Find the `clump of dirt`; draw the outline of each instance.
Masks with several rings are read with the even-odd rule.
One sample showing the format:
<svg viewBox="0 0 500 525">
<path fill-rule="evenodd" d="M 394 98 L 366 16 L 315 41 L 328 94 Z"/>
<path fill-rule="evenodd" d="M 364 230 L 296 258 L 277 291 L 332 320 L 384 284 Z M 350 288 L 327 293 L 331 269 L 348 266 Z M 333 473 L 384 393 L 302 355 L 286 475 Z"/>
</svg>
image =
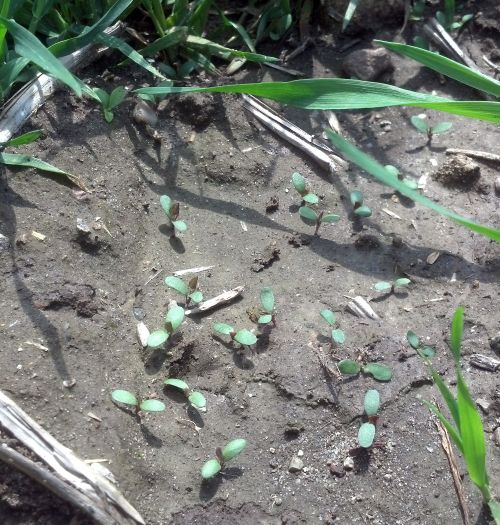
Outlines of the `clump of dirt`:
<svg viewBox="0 0 500 525">
<path fill-rule="evenodd" d="M 66 282 L 58 288 L 48 291 L 41 291 L 34 294 L 34 303 L 36 307 L 42 310 L 57 310 L 64 307 L 68 307 L 75 310 L 77 314 L 83 317 L 93 317 L 98 311 L 98 305 L 96 301 L 96 290 L 90 285 L 86 284 Z"/>
<path fill-rule="evenodd" d="M 481 175 L 480 166 L 467 156 L 460 154 L 449 157 L 443 165 L 432 175 L 435 180 L 443 184 L 444 186 L 457 188 L 470 189 L 477 186 Z"/>
<path fill-rule="evenodd" d="M 198 131 L 202 131 L 213 121 L 218 117 L 218 105 L 213 94 L 207 93 L 195 93 L 183 95 L 177 98 L 169 107 L 174 108 L 176 114 L 180 120 L 193 126 Z"/>
<path fill-rule="evenodd" d="M 272 241 L 271 243 L 264 248 L 264 250 L 255 257 L 254 262 L 251 266 L 251 271 L 258 273 L 271 266 L 274 262 L 279 260 L 280 256 L 280 250 L 277 245 L 276 241 Z"/>
</svg>

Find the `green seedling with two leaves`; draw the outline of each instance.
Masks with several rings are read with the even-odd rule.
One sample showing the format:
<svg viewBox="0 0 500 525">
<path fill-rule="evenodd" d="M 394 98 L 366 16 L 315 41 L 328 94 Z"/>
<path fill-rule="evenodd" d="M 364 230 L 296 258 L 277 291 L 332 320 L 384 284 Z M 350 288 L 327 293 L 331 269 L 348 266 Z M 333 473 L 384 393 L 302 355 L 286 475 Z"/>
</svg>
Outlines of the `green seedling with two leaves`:
<svg viewBox="0 0 500 525">
<path fill-rule="evenodd" d="M 385 293 L 396 293 L 399 289 L 406 288 L 410 283 L 411 285 L 411 280 L 407 278 L 399 278 L 392 281 L 382 281 L 378 282 L 374 285 L 374 289 L 378 292 Z"/>
<path fill-rule="evenodd" d="M 331 310 L 327 309 L 323 309 L 320 313 L 321 317 L 327 322 L 332 329 L 330 334 L 332 345 L 342 345 L 345 341 L 346 337 L 344 331 L 340 329 L 336 328 L 336 329 L 333 328 L 336 322 L 336 316 Z"/>
<path fill-rule="evenodd" d="M 181 390 L 184 394 L 192 407 L 203 411 L 206 407 L 206 400 L 204 396 L 199 392 L 191 390 L 187 384 L 187 383 L 182 380 L 174 378 L 167 378 L 164 382 L 165 385 Z"/>
<path fill-rule="evenodd" d="M 418 336 L 412 331 L 407 331 L 406 338 L 408 343 L 421 357 L 426 358 L 431 358 L 435 356 L 436 352 L 434 348 L 426 345 L 422 344 Z"/>
<path fill-rule="evenodd" d="M 197 303 L 201 302 L 203 300 L 203 296 L 202 292 L 198 290 L 198 276 L 191 278 L 187 284 L 180 278 L 176 276 L 167 276 L 164 281 L 165 285 L 173 289 L 185 297 L 185 306 L 189 305 L 190 302 Z"/>
<path fill-rule="evenodd" d="M 266 287 L 261 290 L 260 297 L 260 301 L 263 312 L 258 319 L 258 324 L 267 325 L 271 323 L 276 327 L 275 313 L 274 309 L 275 303 L 275 299 L 273 291 L 270 287 Z"/>
<path fill-rule="evenodd" d="M 454 125 L 450 122 L 440 122 L 432 126 L 426 121 L 425 115 L 413 115 L 410 120 L 413 126 L 421 133 L 427 135 L 428 140 L 427 144 L 431 144 L 434 135 L 442 134 L 448 132 Z"/>
<path fill-rule="evenodd" d="M 246 446 L 247 442 L 245 439 L 239 438 L 228 442 L 224 448 L 218 447 L 216 449 L 216 459 L 211 459 L 204 463 L 201 470 L 201 475 L 204 480 L 207 480 L 212 478 L 220 472 L 225 466 L 226 462 L 238 456 L 243 451 Z"/>
<path fill-rule="evenodd" d="M 114 117 L 113 109 L 123 102 L 127 94 L 127 92 L 123 86 L 119 86 L 108 93 L 104 89 L 98 88 L 91 88 L 94 94 L 96 99 L 101 103 L 103 115 L 107 123 L 111 123 L 113 121 Z"/>
<path fill-rule="evenodd" d="M 350 200 L 353 207 L 353 211 L 356 216 L 361 217 L 369 217 L 372 215 L 372 211 L 370 208 L 363 204 L 363 197 L 362 192 L 358 190 L 355 190 L 350 193 Z"/>
<path fill-rule="evenodd" d="M 317 195 L 311 191 L 306 180 L 300 173 L 296 172 L 292 174 L 292 183 L 297 192 L 301 195 L 303 202 L 314 205 L 318 203 L 319 199 Z"/>
<path fill-rule="evenodd" d="M 254 345 L 257 341 L 257 338 L 254 333 L 246 329 L 242 329 L 237 332 L 232 326 L 225 323 L 214 323 L 213 327 L 213 331 L 217 333 L 230 336 L 232 341 L 236 341 L 238 343 L 243 346 L 250 347 Z"/>
<path fill-rule="evenodd" d="M 348 359 L 338 361 L 337 366 L 340 373 L 347 376 L 356 376 L 361 373 L 372 375 L 377 381 L 386 382 L 392 380 L 392 370 L 385 365 L 373 362 L 362 363 L 361 362 Z"/>
<path fill-rule="evenodd" d="M 307 223 L 311 223 L 315 224 L 315 230 L 314 235 L 318 235 L 319 227 L 324 223 L 334 223 L 340 221 L 340 216 L 331 213 L 317 212 L 311 208 L 306 206 L 299 207 L 299 214 L 302 220 Z"/>
<path fill-rule="evenodd" d="M 404 183 L 409 189 L 414 190 L 418 189 L 418 183 L 414 180 L 413 179 L 404 177 L 396 167 L 391 165 L 384 165 L 385 169 L 391 173 L 396 178 L 400 181 Z"/>
<path fill-rule="evenodd" d="M 168 310 L 164 317 L 165 323 L 165 328 L 151 332 L 147 341 L 147 346 L 151 348 L 157 348 L 165 344 L 170 337 L 171 337 L 180 326 L 184 320 L 185 312 L 183 308 L 177 305 L 175 305 Z"/>
<path fill-rule="evenodd" d="M 171 225 L 173 229 L 172 236 L 176 238 L 176 234 L 185 232 L 187 229 L 187 224 L 183 221 L 178 219 L 180 211 L 180 206 L 178 202 L 173 202 L 171 198 L 166 195 L 160 196 L 160 203 L 163 210 L 167 216 L 170 221 Z"/>
<path fill-rule="evenodd" d="M 112 391 L 111 396 L 113 401 L 133 408 L 136 415 L 140 415 L 140 412 L 160 412 L 165 410 L 165 404 L 159 400 L 151 399 L 140 400 L 137 396 L 126 390 L 118 389 Z"/>
<path fill-rule="evenodd" d="M 368 421 L 363 423 L 358 430 L 358 443 L 361 448 L 368 449 L 372 447 L 375 438 L 376 430 L 376 423 L 378 419 L 378 412 L 380 405 L 380 396 L 377 390 L 372 389 L 367 391 L 364 398 L 364 411 L 367 417 Z"/>
<path fill-rule="evenodd" d="M 435 369 L 427 358 L 423 357 L 426 364 L 431 372 L 432 378 L 448 408 L 451 418 L 447 418 L 436 404 L 423 400 L 423 402 L 442 423 L 456 446 L 463 456 L 471 480 L 481 492 L 485 504 L 487 504 L 495 521 L 496 525 L 500 525 L 500 502 L 494 499 L 491 493 L 491 487 L 487 471 L 486 452 L 486 440 L 480 413 L 466 383 L 461 370 L 461 344 L 463 331 L 464 315 L 464 307 L 460 307 L 455 310 L 451 325 L 450 348 L 454 359 L 457 389 L 456 396 L 452 393 L 440 375 Z"/>
</svg>

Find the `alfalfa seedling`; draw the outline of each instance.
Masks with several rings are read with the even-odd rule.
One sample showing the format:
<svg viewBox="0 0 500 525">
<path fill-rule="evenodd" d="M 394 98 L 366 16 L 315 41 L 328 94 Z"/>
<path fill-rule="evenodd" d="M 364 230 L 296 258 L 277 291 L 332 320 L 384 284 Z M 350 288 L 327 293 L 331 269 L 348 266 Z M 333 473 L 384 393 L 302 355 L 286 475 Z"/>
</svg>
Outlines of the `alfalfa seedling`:
<svg viewBox="0 0 500 525">
<path fill-rule="evenodd" d="M 216 458 L 206 461 L 201 469 L 201 475 L 204 480 L 212 478 L 220 472 L 226 465 L 227 461 L 235 458 L 243 451 L 246 446 L 247 442 L 245 439 L 239 438 L 228 442 L 224 448 L 217 447 L 215 452 Z"/>
<path fill-rule="evenodd" d="M 151 332 L 147 341 L 147 346 L 151 348 L 157 348 L 165 344 L 167 341 L 181 325 L 184 319 L 185 313 L 183 308 L 177 305 L 173 305 L 167 312 L 164 317 L 165 324 L 164 328 Z"/>
<path fill-rule="evenodd" d="M 247 329 L 241 329 L 237 331 L 230 325 L 225 323 L 214 323 L 213 327 L 213 331 L 217 333 L 230 336 L 232 341 L 235 341 L 241 345 L 251 348 L 257 342 L 257 338 L 255 334 Z"/>
<path fill-rule="evenodd" d="M 292 183 L 297 192 L 301 195 L 303 203 L 313 204 L 313 205 L 318 203 L 319 199 L 317 195 L 311 191 L 307 181 L 300 173 L 296 172 L 292 174 Z"/>
<path fill-rule="evenodd" d="M 363 200 L 364 200 L 362 192 L 358 190 L 355 190 L 350 193 L 350 200 L 353 207 L 353 213 L 358 217 L 369 217 L 372 215 L 372 211 L 370 208 L 363 204 Z"/>
<path fill-rule="evenodd" d="M 146 399 L 142 400 L 132 393 L 126 390 L 120 389 L 112 390 L 111 396 L 113 401 L 116 403 L 122 404 L 133 408 L 135 415 L 140 416 L 140 412 L 160 412 L 165 410 L 165 404 L 159 400 L 153 399 Z"/>
<path fill-rule="evenodd" d="M 414 127 L 421 133 L 427 135 L 427 144 L 430 145 L 434 136 L 435 135 L 442 134 L 448 132 L 454 125 L 450 122 L 440 122 L 432 126 L 427 122 L 425 113 L 421 115 L 415 115 L 410 118 L 411 122 Z"/>
<path fill-rule="evenodd" d="M 202 393 L 190 389 L 187 383 L 180 379 L 172 378 L 167 378 L 163 383 L 167 386 L 173 387 L 182 391 L 186 398 L 189 402 L 191 406 L 197 409 L 202 410 L 206 409 L 206 400 Z"/>
<path fill-rule="evenodd" d="M 403 277 L 404 278 L 398 278 L 393 281 L 383 281 L 377 282 L 374 286 L 374 288 L 377 292 L 389 294 L 390 293 L 397 293 L 402 291 L 406 291 L 406 288 L 411 284 L 411 280 Z"/>
<path fill-rule="evenodd" d="M 408 343 L 421 357 L 426 358 L 431 358 L 435 356 L 436 352 L 434 348 L 426 345 L 422 344 L 419 337 L 412 331 L 407 331 L 406 338 Z"/>
<path fill-rule="evenodd" d="M 172 237 L 176 237 L 176 234 L 185 232 L 187 229 L 187 224 L 183 221 L 178 219 L 180 211 L 180 206 L 178 202 L 173 202 L 171 198 L 166 195 L 160 196 L 160 203 L 162 208 L 169 220 L 172 227 Z"/>
<path fill-rule="evenodd" d="M 346 337 L 344 331 L 338 328 L 333 328 L 336 323 L 336 316 L 331 310 L 327 309 L 323 309 L 320 313 L 321 317 L 328 323 L 331 328 L 330 336 L 331 340 L 332 347 L 335 345 L 342 345 L 345 341 Z"/>
<path fill-rule="evenodd" d="M 345 359 L 337 362 L 337 368 L 342 375 L 349 376 L 356 376 L 361 373 L 370 375 L 378 381 L 385 382 L 392 380 L 392 370 L 388 366 L 374 362 L 360 362 L 349 359 Z"/>
<path fill-rule="evenodd" d="M 198 276 L 195 276 L 190 279 L 188 283 L 187 283 L 180 278 L 172 275 L 173 276 L 167 276 L 164 281 L 165 285 L 173 289 L 179 293 L 184 296 L 185 302 L 186 308 L 192 300 L 193 303 L 198 303 L 203 300 L 203 296 L 202 292 L 198 289 L 199 283 Z"/>
<path fill-rule="evenodd" d="M 262 313 L 259 317 L 257 323 L 263 325 L 269 325 L 271 322 L 275 328 L 276 327 L 275 310 L 274 312 L 275 303 L 275 299 L 273 291 L 270 287 L 266 287 L 261 290 L 260 295 L 260 301 L 262 309 Z"/>
<path fill-rule="evenodd" d="M 340 221 L 340 216 L 330 213 L 321 212 L 317 212 L 311 208 L 306 206 L 299 207 L 299 214 L 302 220 L 308 224 L 313 223 L 315 227 L 314 235 L 318 235 L 319 227 L 324 223 L 334 223 Z"/>
</svg>

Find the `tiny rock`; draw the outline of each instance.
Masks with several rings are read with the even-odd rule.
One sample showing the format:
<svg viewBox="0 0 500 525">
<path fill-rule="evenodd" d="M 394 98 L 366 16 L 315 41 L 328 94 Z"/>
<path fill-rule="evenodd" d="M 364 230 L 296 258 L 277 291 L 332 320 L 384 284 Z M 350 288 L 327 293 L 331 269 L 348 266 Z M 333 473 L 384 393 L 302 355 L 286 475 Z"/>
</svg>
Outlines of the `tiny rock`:
<svg viewBox="0 0 500 525">
<path fill-rule="evenodd" d="M 392 71 L 394 69 L 389 52 L 383 48 L 367 48 L 353 51 L 347 55 L 343 62 L 342 66 L 347 75 L 363 80 L 370 81 L 379 78 L 383 73 Z"/>
<path fill-rule="evenodd" d="M 497 427 L 495 430 L 493 435 L 495 443 L 499 448 L 500 446 L 500 427 Z"/>
<path fill-rule="evenodd" d="M 494 184 L 495 193 L 499 198 L 500 196 L 500 176 L 496 178 Z"/>
<path fill-rule="evenodd" d="M 490 348 L 497 354 L 500 355 L 500 335 L 497 335 L 492 338 L 489 343 L 490 344 Z"/>
<path fill-rule="evenodd" d="M 156 113 L 151 107 L 148 103 L 143 100 L 139 100 L 135 106 L 133 112 L 133 118 L 136 123 L 150 126 L 154 127 L 156 125 L 158 118 Z"/>
<path fill-rule="evenodd" d="M 330 464 L 329 469 L 331 474 L 336 477 L 340 478 L 344 477 L 346 473 L 345 469 L 339 466 L 340 465 Z"/>
<path fill-rule="evenodd" d="M 478 398 L 477 400 L 476 398 L 476 404 L 480 407 L 483 412 L 483 413 L 488 414 L 490 409 L 491 403 L 486 400 L 482 398 Z"/>
<path fill-rule="evenodd" d="M 343 467 L 345 471 L 350 471 L 354 469 L 354 461 L 352 457 L 349 456 L 344 460 Z"/>
<path fill-rule="evenodd" d="M 295 473 L 299 472 L 303 469 L 304 465 L 303 461 L 295 455 L 290 462 L 289 467 L 288 469 L 290 473 Z"/>
</svg>

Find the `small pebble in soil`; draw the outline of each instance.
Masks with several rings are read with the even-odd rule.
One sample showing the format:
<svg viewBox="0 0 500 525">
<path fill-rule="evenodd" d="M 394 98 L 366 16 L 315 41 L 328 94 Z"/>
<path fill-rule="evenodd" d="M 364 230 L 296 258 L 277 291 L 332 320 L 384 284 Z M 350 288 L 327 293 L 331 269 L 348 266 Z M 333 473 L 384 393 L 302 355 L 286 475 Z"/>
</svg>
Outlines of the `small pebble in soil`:
<svg viewBox="0 0 500 525">
<path fill-rule="evenodd" d="M 344 460 L 343 467 L 345 471 L 350 471 L 354 469 L 354 461 L 352 457 L 349 456 Z"/>
<path fill-rule="evenodd" d="M 490 410 L 491 403 L 486 400 L 482 398 L 478 398 L 477 400 L 476 398 L 476 403 L 480 408 L 483 412 L 483 413 L 488 414 Z"/>
<path fill-rule="evenodd" d="M 496 178 L 494 184 L 495 193 L 499 198 L 500 196 L 500 176 Z"/>
<path fill-rule="evenodd" d="M 288 469 L 290 473 L 295 473 L 299 472 L 303 469 L 304 465 L 303 461 L 299 458 L 297 456 L 293 456 L 291 460 Z"/>
<path fill-rule="evenodd" d="M 394 67 L 392 63 L 390 53 L 385 49 L 381 47 L 377 48 L 370 48 L 353 51 L 347 55 L 342 64 L 344 70 L 348 76 L 368 81 L 374 80 L 378 78 L 384 73 L 392 71 Z"/>
<path fill-rule="evenodd" d="M 500 447 L 500 427 L 497 427 L 495 430 L 493 435 L 495 444 L 499 447 Z"/>
<path fill-rule="evenodd" d="M 497 335 L 490 340 L 489 345 L 490 343 L 490 347 L 496 354 L 500 355 L 500 335 Z"/>
<path fill-rule="evenodd" d="M 330 464 L 329 469 L 331 474 L 336 477 L 339 478 L 345 477 L 346 473 L 345 469 L 339 466 L 340 465 Z"/>
</svg>

